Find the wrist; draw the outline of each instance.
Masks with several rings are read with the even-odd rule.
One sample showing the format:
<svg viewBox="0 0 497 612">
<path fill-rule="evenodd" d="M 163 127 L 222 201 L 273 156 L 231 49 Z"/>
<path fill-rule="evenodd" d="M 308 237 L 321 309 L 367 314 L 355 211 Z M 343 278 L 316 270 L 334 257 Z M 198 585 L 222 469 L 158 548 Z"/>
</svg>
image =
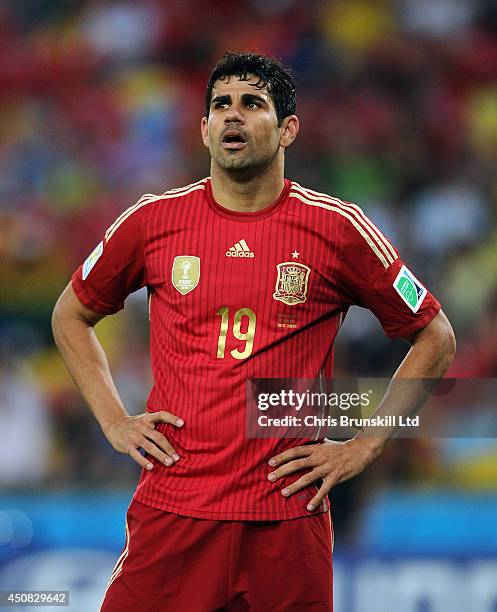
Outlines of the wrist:
<svg viewBox="0 0 497 612">
<path fill-rule="evenodd" d="M 354 446 L 359 450 L 366 455 L 369 460 L 370 461 L 374 460 L 383 450 L 387 443 L 388 439 L 379 438 L 375 437 L 362 437 L 359 433 L 356 437 L 349 441 Z"/>
<path fill-rule="evenodd" d="M 130 415 L 123 413 L 105 421 L 100 423 L 101 430 L 107 438 L 114 427 L 124 420 Z"/>
</svg>

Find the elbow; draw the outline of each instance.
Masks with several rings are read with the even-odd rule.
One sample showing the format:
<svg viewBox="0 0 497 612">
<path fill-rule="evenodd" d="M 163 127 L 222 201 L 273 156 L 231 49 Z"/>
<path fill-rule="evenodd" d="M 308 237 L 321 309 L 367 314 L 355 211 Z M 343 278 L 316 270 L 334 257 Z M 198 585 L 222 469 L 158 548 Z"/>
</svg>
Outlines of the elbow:
<svg viewBox="0 0 497 612">
<path fill-rule="evenodd" d="M 457 345 L 456 341 L 456 337 L 452 326 L 447 318 L 444 315 L 437 329 L 435 345 L 438 356 L 438 368 L 445 373 L 452 364 L 455 357 Z"/>
<path fill-rule="evenodd" d="M 447 371 L 453 362 L 455 357 L 457 345 L 456 340 L 455 334 L 451 325 L 448 322 L 448 328 L 444 334 L 443 341 L 442 339 L 441 353 L 443 357 L 445 371 Z"/>
<path fill-rule="evenodd" d="M 426 374 L 428 377 L 436 374 L 436 376 L 443 376 L 452 364 L 456 353 L 456 339 L 455 334 L 449 320 L 441 310 L 432 321 L 412 338 L 410 338 L 412 347 L 416 346 L 424 353 L 429 364 Z"/>
<path fill-rule="evenodd" d="M 57 340 L 58 340 L 59 333 L 60 327 L 61 314 L 60 297 L 54 307 L 52 312 L 51 323 L 52 334 L 54 339 L 55 343 L 58 344 Z"/>
</svg>

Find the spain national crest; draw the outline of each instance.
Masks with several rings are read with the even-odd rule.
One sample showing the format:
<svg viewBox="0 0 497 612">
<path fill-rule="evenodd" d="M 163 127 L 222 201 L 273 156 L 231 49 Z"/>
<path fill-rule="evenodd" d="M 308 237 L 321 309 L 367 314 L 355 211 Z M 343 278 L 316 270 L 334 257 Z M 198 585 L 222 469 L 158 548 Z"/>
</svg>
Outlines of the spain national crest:
<svg viewBox="0 0 497 612">
<path fill-rule="evenodd" d="M 196 256 L 176 256 L 174 259 L 172 271 L 172 282 L 177 291 L 184 295 L 185 295 L 194 289 L 199 284 L 200 270 L 200 258 Z"/>
<path fill-rule="evenodd" d="M 311 270 L 309 267 L 303 264 L 294 262 L 282 262 L 277 265 L 278 276 L 277 277 L 275 291 L 273 294 L 273 298 L 282 302 L 288 305 L 293 305 L 305 302 L 307 298 L 308 281 Z"/>
</svg>

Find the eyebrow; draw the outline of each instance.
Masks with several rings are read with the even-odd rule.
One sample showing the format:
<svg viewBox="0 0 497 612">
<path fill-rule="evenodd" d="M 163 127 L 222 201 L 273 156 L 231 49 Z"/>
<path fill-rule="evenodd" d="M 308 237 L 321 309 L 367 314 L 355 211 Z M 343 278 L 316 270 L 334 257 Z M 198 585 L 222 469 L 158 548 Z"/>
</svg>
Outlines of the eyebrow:
<svg viewBox="0 0 497 612">
<path fill-rule="evenodd" d="M 267 104 L 267 102 L 262 96 L 255 94 L 250 93 L 242 94 L 242 99 L 243 103 L 258 102 L 262 104 Z M 224 103 L 231 103 L 231 97 L 228 93 L 223 95 L 219 95 L 214 97 L 211 102 L 211 106 L 215 104 Z"/>
</svg>

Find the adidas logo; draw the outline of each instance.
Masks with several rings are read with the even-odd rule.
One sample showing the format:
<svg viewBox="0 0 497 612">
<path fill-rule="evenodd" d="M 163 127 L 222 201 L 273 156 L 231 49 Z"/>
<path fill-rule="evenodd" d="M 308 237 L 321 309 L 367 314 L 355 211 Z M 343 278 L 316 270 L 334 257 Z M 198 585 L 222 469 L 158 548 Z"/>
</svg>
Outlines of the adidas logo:
<svg viewBox="0 0 497 612">
<path fill-rule="evenodd" d="M 241 240 L 231 247 L 225 253 L 226 257 L 245 258 L 254 258 L 254 253 L 250 249 L 244 239 Z"/>
</svg>

